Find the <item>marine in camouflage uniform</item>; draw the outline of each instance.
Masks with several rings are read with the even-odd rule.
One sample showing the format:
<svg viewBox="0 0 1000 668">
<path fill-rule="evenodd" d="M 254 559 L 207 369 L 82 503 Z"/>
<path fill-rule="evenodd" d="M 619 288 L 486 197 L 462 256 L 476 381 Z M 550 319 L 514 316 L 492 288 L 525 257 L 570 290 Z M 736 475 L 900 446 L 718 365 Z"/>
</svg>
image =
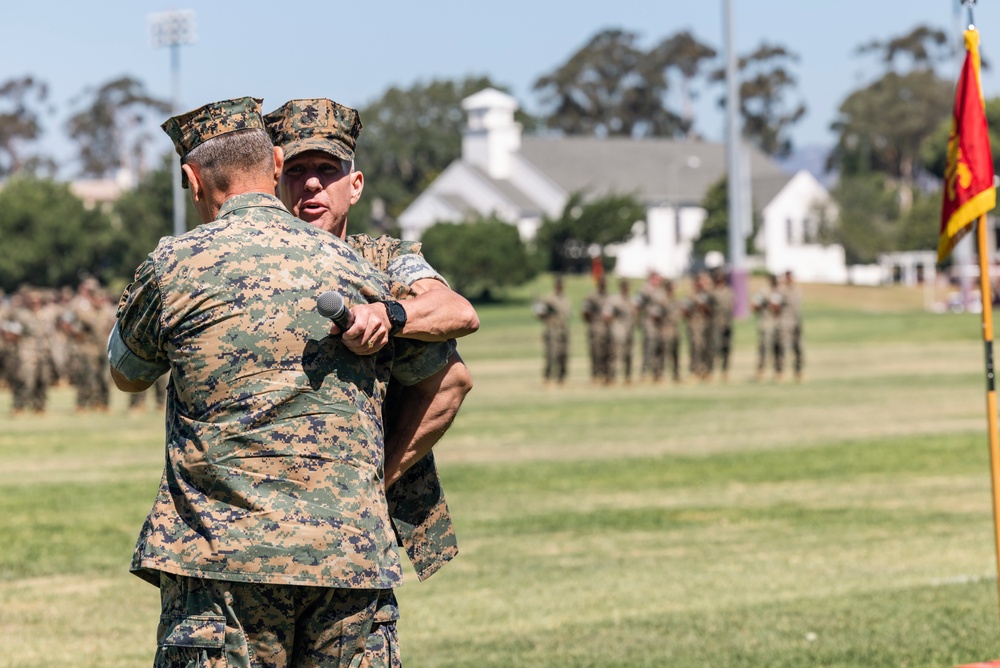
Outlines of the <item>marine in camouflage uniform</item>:
<svg viewBox="0 0 1000 668">
<path fill-rule="evenodd" d="M 662 277 L 656 272 L 651 272 L 646 283 L 641 289 L 636 298 L 636 308 L 642 331 L 642 377 L 650 376 L 655 383 L 661 381 L 665 365 L 666 345 L 664 337 L 663 320 L 666 314 L 666 296 Z"/>
<path fill-rule="evenodd" d="M 680 371 L 680 333 L 683 320 L 683 307 L 675 295 L 673 282 L 669 279 L 664 281 L 663 289 L 664 295 L 664 315 L 661 322 L 661 334 L 664 344 L 665 366 L 669 365 L 672 380 L 676 383 L 681 382 Z"/>
<path fill-rule="evenodd" d="M 293 217 L 274 196 L 260 192 L 267 179 L 256 162 L 244 167 L 246 191 L 213 205 L 210 170 L 200 166 L 198 148 L 229 147 L 232 139 L 258 148 L 268 145 L 257 99 L 245 98 L 210 104 L 163 124 L 177 149 L 200 216 L 208 223 L 178 237 L 165 237 L 136 272 L 136 279 L 123 294 L 108 351 L 117 384 L 127 390 L 142 390 L 169 369 L 172 378 L 167 403 L 167 462 L 157 499 L 139 536 L 132 571 L 161 589 L 162 610 L 156 666 L 359 665 L 382 592 L 401 580 L 383 488 L 382 407 L 390 377 L 410 385 L 443 369 L 454 347 L 448 344 L 412 344 L 399 339 L 365 357 L 348 351 L 341 337 L 329 335 L 330 323 L 316 312 L 316 295 L 334 285 L 349 304 L 391 301 L 390 283 L 346 244 Z"/>
<path fill-rule="evenodd" d="M 713 362 L 712 369 L 717 367 L 723 380 L 728 379 L 729 364 L 731 352 L 732 340 L 734 297 L 729 282 L 728 276 L 724 271 L 720 270 L 714 273 L 712 279 L 713 283 L 712 296 L 713 303 L 711 329 L 711 351 L 710 356 Z"/>
<path fill-rule="evenodd" d="M 14 334 L 13 370 L 11 377 L 13 400 L 13 412 L 18 413 L 28 410 L 41 414 L 46 410 L 48 388 L 52 383 L 54 369 L 51 356 L 50 333 L 43 310 L 44 305 L 41 293 L 36 289 L 26 289 L 23 293 L 23 305 L 15 306 L 11 315 L 11 330 Z"/>
<path fill-rule="evenodd" d="M 690 355 L 690 373 L 694 376 L 703 380 L 707 379 L 711 371 L 711 338 L 710 326 L 712 321 L 714 304 L 711 295 L 708 291 L 708 275 L 700 272 L 693 281 L 693 294 L 684 302 L 683 311 L 687 326 Z"/>
<path fill-rule="evenodd" d="M 402 303 L 407 312 L 406 326 L 395 335 L 433 341 L 463 336 L 478 329 L 478 317 L 469 302 L 449 289 L 446 282 L 422 257 L 419 243 L 399 240 L 387 235 L 374 238 L 364 234 L 347 236 L 347 213 L 360 197 L 364 184 L 363 173 L 354 169 L 355 144 L 363 125 L 357 111 L 324 98 L 291 100 L 264 117 L 274 144 L 283 148 L 286 161 L 278 191 L 287 208 L 319 228 L 344 239 L 369 262 L 393 281 L 410 287 L 410 294 Z M 458 554 L 456 537 L 436 467 L 433 452 L 429 452 L 387 489 L 390 515 L 398 541 L 404 548 L 421 581 L 427 578 Z M 364 662 L 365 666 L 396 665 L 400 662 L 395 626 L 400 610 L 391 592 L 382 598 Z M 400 430 L 400 400 L 386 404 L 385 419 L 388 440 Z M 464 365 L 456 352 L 450 361 L 460 374 L 464 372 Z M 402 394 L 393 382 L 389 389 L 389 398 L 397 398 Z M 440 438 L 443 428 L 429 440 Z"/>
<path fill-rule="evenodd" d="M 609 383 L 610 356 L 611 352 L 609 321 L 605 318 L 608 296 L 606 290 L 606 279 L 601 275 L 596 282 L 596 289 L 583 301 L 582 316 L 587 325 L 589 349 L 591 364 L 591 378 L 593 383 Z"/>
<path fill-rule="evenodd" d="M 802 340 L 802 301 L 801 294 L 795 284 L 791 271 L 786 271 L 778 291 L 782 294 L 785 306 L 782 311 L 781 318 L 779 325 L 782 347 L 786 355 L 790 354 L 792 358 L 791 363 L 796 380 L 801 380 L 803 367 L 804 352 Z"/>
<path fill-rule="evenodd" d="M 758 349 L 757 380 L 763 380 L 766 372 L 768 359 L 772 361 L 775 380 L 781 378 L 783 359 L 783 348 L 778 328 L 779 321 L 784 305 L 784 299 L 779 290 L 776 277 L 772 275 L 769 279 L 769 285 L 765 290 L 755 295 L 751 302 L 752 309 L 757 317 Z"/>
<path fill-rule="evenodd" d="M 69 338 L 69 368 L 71 381 L 76 388 L 76 411 L 97 410 L 107 410 L 109 403 L 109 389 L 105 351 L 107 338 L 113 323 L 109 322 L 108 312 L 105 307 L 107 303 L 100 293 L 100 287 L 95 279 L 90 278 L 81 282 L 78 292 L 61 319 L 61 326 Z"/>
<path fill-rule="evenodd" d="M 543 378 L 548 382 L 552 381 L 562 384 L 566 378 L 568 360 L 570 303 L 564 292 L 563 279 L 557 276 L 553 294 L 535 303 L 533 308 L 534 314 L 544 323 L 543 340 L 545 363 Z"/>
<path fill-rule="evenodd" d="M 608 382 L 614 382 L 620 369 L 625 383 L 631 383 L 632 367 L 633 334 L 635 321 L 635 306 L 629 294 L 629 284 L 627 279 L 622 279 L 619 284 L 619 290 L 617 294 L 609 296 L 605 304 L 604 317 L 608 324 L 610 336 L 610 352 L 607 378 Z"/>
</svg>

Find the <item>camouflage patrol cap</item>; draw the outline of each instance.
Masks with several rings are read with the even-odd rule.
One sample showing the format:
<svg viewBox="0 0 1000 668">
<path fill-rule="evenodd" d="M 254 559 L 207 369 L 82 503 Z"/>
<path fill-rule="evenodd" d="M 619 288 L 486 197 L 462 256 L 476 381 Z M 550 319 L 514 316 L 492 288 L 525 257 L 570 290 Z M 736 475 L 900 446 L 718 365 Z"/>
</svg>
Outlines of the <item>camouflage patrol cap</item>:
<svg viewBox="0 0 1000 668">
<path fill-rule="evenodd" d="M 324 152 L 344 160 L 353 160 L 357 139 L 363 127 L 358 111 L 324 98 L 291 100 L 264 117 L 269 133 L 274 144 L 283 148 L 286 161 L 306 151 L 315 150 Z"/>
<path fill-rule="evenodd" d="M 182 161 L 195 148 L 206 141 L 231 132 L 248 129 L 266 129 L 261 113 L 262 98 L 242 97 L 207 104 L 194 110 L 168 119 L 161 126 L 172 141 L 176 150 Z M 185 174 L 181 183 L 185 188 L 189 185 Z"/>
</svg>

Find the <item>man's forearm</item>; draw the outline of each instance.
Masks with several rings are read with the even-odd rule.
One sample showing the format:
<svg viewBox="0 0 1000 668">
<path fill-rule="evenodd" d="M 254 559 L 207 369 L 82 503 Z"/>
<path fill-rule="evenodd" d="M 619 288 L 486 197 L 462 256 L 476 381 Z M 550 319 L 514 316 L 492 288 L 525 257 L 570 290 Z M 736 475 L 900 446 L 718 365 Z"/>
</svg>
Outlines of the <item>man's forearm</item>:
<svg viewBox="0 0 1000 668">
<path fill-rule="evenodd" d="M 454 353 L 442 370 L 417 384 L 402 389 L 397 404 L 391 414 L 391 422 L 386 424 L 385 456 L 385 484 L 388 489 L 405 472 L 429 452 L 451 425 L 466 395 L 472 388 L 471 376 L 458 354 Z"/>
<path fill-rule="evenodd" d="M 401 301 L 407 315 L 407 323 L 397 336 L 424 341 L 435 342 L 462 337 L 479 330 L 479 318 L 473 306 L 463 297 L 436 279 L 422 279 L 415 282 L 411 287 L 417 296 Z"/>
</svg>

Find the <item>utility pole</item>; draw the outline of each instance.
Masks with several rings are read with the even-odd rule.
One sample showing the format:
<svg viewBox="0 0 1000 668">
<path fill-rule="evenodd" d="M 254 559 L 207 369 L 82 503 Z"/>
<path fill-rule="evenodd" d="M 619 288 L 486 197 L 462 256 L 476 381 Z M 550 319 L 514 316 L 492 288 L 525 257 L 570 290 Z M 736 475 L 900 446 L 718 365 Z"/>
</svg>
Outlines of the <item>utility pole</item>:
<svg viewBox="0 0 1000 668">
<path fill-rule="evenodd" d="M 743 158 L 741 134 L 739 120 L 740 104 L 737 59 L 734 46 L 734 33 L 731 0 L 723 0 L 723 10 L 725 30 L 726 60 L 726 139 L 728 186 L 728 243 L 731 285 L 734 298 L 734 317 L 745 317 L 748 312 L 748 276 L 746 268 L 745 247 L 747 234 L 750 228 L 747 212 L 750 207 L 749 190 L 743 184 L 749 182 L 749 165 Z"/>
<path fill-rule="evenodd" d="M 171 98 L 172 115 L 180 112 L 180 45 L 192 44 L 196 41 L 195 28 L 195 13 L 190 10 L 175 10 L 149 15 L 149 21 L 153 46 L 157 48 L 167 46 L 171 51 L 172 93 Z M 179 159 L 173 159 L 172 163 L 173 199 L 173 236 L 178 236 L 186 232 L 186 221 L 185 198 L 181 183 L 181 167 Z"/>
</svg>

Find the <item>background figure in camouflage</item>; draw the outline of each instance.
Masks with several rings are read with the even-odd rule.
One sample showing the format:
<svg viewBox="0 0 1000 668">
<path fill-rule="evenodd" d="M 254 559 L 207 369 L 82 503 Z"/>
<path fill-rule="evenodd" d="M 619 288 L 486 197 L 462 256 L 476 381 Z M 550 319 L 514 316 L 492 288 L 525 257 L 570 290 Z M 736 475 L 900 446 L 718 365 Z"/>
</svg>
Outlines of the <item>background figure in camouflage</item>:
<svg viewBox="0 0 1000 668">
<path fill-rule="evenodd" d="M 272 194 L 280 172 L 281 151 L 272 147 L 259 112 L 259 100 L 243 98 L 215 103 L 167 121 L 163 126 L 177 148 L 196 211 L 206 224 L 178 237 L 165 237 L 136 272 L 136 278 L 123 295 L 107 350 L 115 382 L 124 391 L 142 391 L 167 370 L 172 373 L 167 406 L 167 463 L 157 499 L 140 536 L 131 570 L 160 587 L 163 614 L 158 632 L 157 666 L 204 658 L 230 666 L 359 665 L 382 591 L 397 585 L 401 577 L 385 503 L 381 411 L 390 374 L 407 385 L 440 374 L 454 347 L 446 343 L 374 345 L 379 333 L 364 311 L 352 310 L 356 322 L 341 336 L 329 336 L 330 323 L 316 311 L 316 294 L 336 287 L 350 304 L 391 301 L 390 283 L 341 241 L 292 216 Z"/>
<path fill-rule="evenodd" d="M 690 352 L 690 373 L 699 379 L 707 380 L 711 371 L 711 365 L 712 361 L 710 344 L 711 340 L 710 326 L 713 318 L 713 303 L 709 289 L 709 279 L 707 273 L 701 272 L 693 279 L 693 294 L 685 301 L 683 312 L 686 319 Z"/>
<path fill-rule="evenodd" d="M 792 366 L 796 380 L 801 380 L 802 376 L 804 357 L 802 338 L 802 301 L 801 294 L 794 282 L 792 271 L 785 271 L 784 279 L 779 288 L 783 298 L 784 304 L 779 325 L 781 333 L 781 343 L 786 355 L 790 353 L 792 357 Z"/>
<path fill-rule="evenodd" d="M 669 365 L 672 380 L 676 383 L 681 382 L 680 371 L 680 334 L 683 317 L 683 309 L 675 294 L 673 282 L 668 279 L 664 281 L 663 290 L 665 295 L 664 300 L 664 314 L 661 326 L 661 334 L 664 342 L 665 360 Z"/>
<path fill-rule="evenodd" d="M 632 367 L 633 334 L 635 321 L 635 307 L 629 293 L 629 283 L 627 279 L 620 279 L 618 293 L 609 297 L 605 305 L 604 317 L 608 323 L 610 338 L 610 351 L 606 382 L 613 383 L 616 379 L 620 368 L 623 381 L 627 384 L 631 383 Z"/>
<path fill-rule="evenodd" d="M 665 363 L 666 345 L 665 345 L 663 320 L 666 315 L 666 294 L 661 276 L 656 272 L 651 272 L 635 300 L 637 313 L 642 329 L 642 377 L 650 376 L 654 382 L 661 382 Z"/>
<path fill-rule="evenodd" d="M 409 294 L 401 302 L 407 316 L 403 327 L 394 333 L 397 337 L 429 341 L 443 341 L 464 336 L 479 329 L 478 315 L 468 301 L 451 290 L 444 279 L 421 257 L 419 243 L 403 241 L 384 235 L 375 239 L 365 234 L 347 236 L 348 211 L 362 196 L 365 175 L 354 164 L 356 141 L 363 127 L 358 111 L 324 98 L 291 100 L 264 118 L 273 142 L 284 150 L 285 162 L 277 192 L 290 211 L 318 228 L 347 241 L 363 257 L 392 280 L 409 287 Z M 406 389 L 391 381 L 385 413 L 387 451 L 398 449 L 395 442 L 410 439 L 421 444 L 422 457 L 396 480 L 390 470 L 394 462 L 387 459 L 387 500 L 394 531 L 421 580 L 428 578 L 458 553 L 457 541 L 431 448 L 444 433 L 472 383 L 466 368 L 456 351 L 450 359 L 441 385 L 419 383 Z M 369 667 L 396 665 L 401 662 L 395 627 L 400 612 L 392 592 L 380 599 L 374 625 L 368 641 L 364 665 Z M 438 407 L 457 387 L 460 396 L 455 406 Z M 407 406 L 424 405 L 422 415 L 410 415 Z M 386 317 L 387 312 L 376 310 L 375 316 Z"/>
<path fill-rule="evenodd" d="M 556 276 L 553 294 L 535 303 L 533 310 L 535 315 L 544 323 L 543 340 L 545 363 L 543 377 L 546 382 L 564 383 L 567 371 L 569 336 L 570 303 L 564 292 L 563 279 Z"/>
<path fill-rule="evenodd" d="M 608 297 L 606 289 L 606 280 L 602 274 L 597 278 L 595 291 L 585 299 L 582 310 L 582 316 L 587 325 L 589 349 L 591 364 L 591 378 L 593 383 L 605 383 L 609 381 L 610 352 L 610 330 L 608 321 L 604 317 Z"/>
<path fill-rule="evenodd" d="M 783 351 L 778 329 L 778 322 L 783 308 L 784 300 L 779 290 L 776 276 L 770 275 L 768 285 L 764 291 L 755 295 L 751 302 L 751 307 L 757 318 L 758 348 L 757 380 L 763 380 L 766 372 L 768 358 L 772 360 L 774 376 L 775 380 L 781 380 Z"/>
<path fill-rule="evenodd" d="M 732 290 L 729 284 L 729 275 L 722 269 L 717 269 L 712 276 L 713 285 L 712 293 L 711 350 L 710 354 L 713 361 L 713 369 L 718 368 L 722 381 L 728 380 L 729 363 L 731 351 L 732 339 L 734 299 Z"/>
<path fill-rule="evenodd" d="M 105 350 L 108 335 L 113 325 L 113 308 L 95 279 L 89 278 L 81 282 L 78 293 L 60 319 L 61 327 L 69 338 L 69 364 L 70 380 L 76 388 L 76 408 L 78 412 L 89 410 L 107 411 L 109 403 L 109 391 Z"/>
<path fill-rule="evenodd" d="M 29 410 L 39 414 L 46 410 L 48 388 L 53 381 L 53 369 L 50 338 L 43 311 L 43 301 L 41 293 L 37 289 L 24 289 L 21 305 L 13 308 L 11 315 L 11 324 L 10 331 L 14 334 L 13 369 L 11 376 L 13 399 L 13 412 L 17 414 Z"/>
</svg>

